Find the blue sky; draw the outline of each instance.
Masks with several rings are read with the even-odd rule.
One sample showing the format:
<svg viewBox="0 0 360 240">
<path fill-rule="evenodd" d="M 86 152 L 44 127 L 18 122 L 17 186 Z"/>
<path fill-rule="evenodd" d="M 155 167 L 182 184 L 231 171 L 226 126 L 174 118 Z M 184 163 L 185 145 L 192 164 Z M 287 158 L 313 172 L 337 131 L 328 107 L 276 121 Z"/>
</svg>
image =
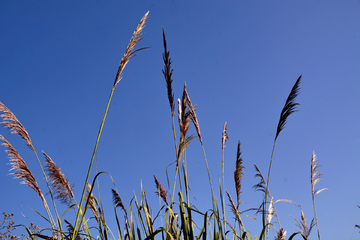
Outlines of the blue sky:
<svg viewBox="0 0 360 240">
<path fill-rule="evenodd" d="M 133 31 L 144 14 L 149 11 L 144 37 L 137 47 L 152 47 L 141 52 L 129 62 L 115 91 L 100 141 L 97 155 L 98 169 L 112 174 L 127 209 L 134 191 L 140 195 L 140 179 L 156 213 L 158 205 L 153 178 L 154 174 L 166 186 L 166 167 L 175 160 L 170 110 L 162 70 L 162 27 L 164 27 L 173 64 L 173 87 L 175 99 L 180 98 L 185 80 L 193 104 L 197 104 L 197 115 L 213 181 L 216 184 L 221 173 L 221 137 L 223 125 L 227 121 L 229 139 L 226 144 L 225 157 L 225 187 L 235 199 L 233 176 L 237 143 L 240 139 L 245 169 L 242 184 L 241 209 L 258 207 L 262 199 L 262 195 L 251 188 L 259 181 L 255 179 L 254 162 L 265 175 L 268 167 L 280 112 L 295 81 L 302 74 L 301 90 L 297 99 L 299 111 L 289 117 L 287 125 L 278 138 L 272 168 L 270 190 L 275 199 L 289 199 L 301 206 L 309 223 L 313 215 L 310 182 L 310 163 L 312 152 L 315 151 L 323 178 L 316 187 L 331 189 L 318 195 L 316 199 L 319 225 L 322 239 L 360 239 L 360 233 L 353 226 L 360 223 L 359 169 L 360 165 L 360 1 L 229 1 L 124 1 L 0 1 L 0 99 L 17 117 L 28 131 L 38 154 L 45 151 L 62 170 L 69 181 L 76 183 L 75 194 L 80 197 L 101 120 L 119 64 Z M 42 203 L 34 191 L 8 175 L 10 167 L 4 149 L 0 151 L 1 211 L 14 212 L 16 223 L 36 222 L 41 227 L 49 227 L 34 213 L 22 204 L 43 212 Z M 189 184 L 196 198 L 192 203 L 204 212 L 211 207 L 211 195 L 200 142 L 196 140 L 191 143 L 187 151 Z M 10 141 L 27 163 L 45 193 L 46 187 L 41 171 L 33 154 L 18 136 L 12 135 L 4 128 L 0 133 Z M 278 203 L 276 207 L 282 224 L 289 236 L 298 229 L 290 215 L 300 219 L 300 209 L 287 203 Z M 100 181 L 103 200 L 108 206 L 107 221 L 114 223 L 110 190 L 113 186 L 109 177 L 103 175 Z M 260 235 L 262 221 L 243 218 L 246 228 L 254 235 Z M 310 239 L 317 239 L 316 231 L 312 231 Z M 60 209 L 66 209 L 58 203 Z"/>
</svg>

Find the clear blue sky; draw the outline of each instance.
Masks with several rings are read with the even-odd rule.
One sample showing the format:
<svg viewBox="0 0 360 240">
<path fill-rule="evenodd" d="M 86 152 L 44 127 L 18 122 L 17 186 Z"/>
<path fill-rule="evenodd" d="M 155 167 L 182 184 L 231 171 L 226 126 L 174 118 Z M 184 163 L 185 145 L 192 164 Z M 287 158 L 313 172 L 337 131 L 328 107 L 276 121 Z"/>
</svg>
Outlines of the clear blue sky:
<svg viewBox="0 0 360 240">
<path fill-rule="evenodd" d="M 173 64 L 173 87 L 175 99 L 181 97 L 184 80 L 192 101 L 197 107 L 197 115 L 215 189 L 221 172 L 221 137 L 223 125 L 227 121 L 229 139 L 226 144 L 225 159 L 225 187 L 235 199 L 233 175 L 238 139 L 242 144 L 245 177 L 242 182 L 241 209 L 258 207 L 262 200 L 262 195 L 251 188 L 257 183 L 253 163 L 257 164 L 263 173 L 267 173 L 272 147 L 280 112 L 295 81 L 302 74 L 301 90 L 297 100 L 300 104 L 298 111 L 289 117 L 287 125 L 278 138 L 271 176 L 270 190 L 275 199 L 289 199 L 302 206 L 309 223 L 313 215 L 310 182 L 310 163 L 312 152 L 315 151 L 323 178 L 316 187 L 331 189 L 319 194 L 316 199 L 318 218 L 322 239 L 360 239 L 360 233 L 353 226 L 360 223 L 360 175 L 360 1 L 221 1 L 135 1 L 0 1 L 0 99 L 17 117 L 28 131 L 38 154 L 45 151 L 61 169 L 70 182 L 76 182 L 75 195 L 80 197 L 101 120 L 120 60 L 132 34 L 142 16 L 149 11 L 144 38 L 137 47 L 152 47 L 140 52 L 125 68 L 121 82 L 117 85 L 99 145 L 97 157 L 99 170 L 108 172 L 113 176 L 127 209 L 134 191 L 140 195 L 140 178 L 155 213 L 158 208 L 158 199 L 155 194 L 154 175 L 166 186 L 166 167 L 175 160 L 170 110 L 162 70 L 162 27 L 164 27 Z M 36 222 L 41 227 L 50 227 L 32 211 L 22 206 L 26 205 L 45 214 L 41 201 L 33 190 L 8 175 L 10 167 L 3 147 L 0 151 L 0 178 L 1 186 L 0 211 L 14 212 L 16 223 Z M 210 189 L 200 143 L 196 140 L 191 143 L 187 151 L 189 184 L 197 200 L 191 202 L 204 212 L 211 207 Z M 46 192 L 46 186 L 35 157 L 19 137 L 2 128 L 0 133 L 12 143 L 31 169 L 43 191 Z M 289 236 L 298 229 L 290 215 L 300 219 L 300 209 L 287 203 L 278 203 L 276 207 L 282 224 Z M 108 223 L 114 224 L 110 190 L 113 186 L 109 177 L 102 175 L 101 188 Z M 260 235 L 262 221 L 243 218 L 246 228 L 254 235 Z M 309 239 L 317 239 L 315 229 Z"/>
</svg>

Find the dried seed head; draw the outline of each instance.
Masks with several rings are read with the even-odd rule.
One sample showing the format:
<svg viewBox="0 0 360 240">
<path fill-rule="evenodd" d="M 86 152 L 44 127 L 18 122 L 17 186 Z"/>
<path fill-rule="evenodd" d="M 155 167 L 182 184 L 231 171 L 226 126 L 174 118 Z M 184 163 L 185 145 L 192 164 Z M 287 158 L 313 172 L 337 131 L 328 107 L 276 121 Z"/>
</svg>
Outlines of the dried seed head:
<svg viewBox="0 0 360 240">
<path fill-rule="evenodd" d="M 60 199 L 61 202 L 67 204 L 69 207 L 72 203 L 72 200 L 75 199 L 73 192 L 74 184 L 69 182 L 65 177 L 61 170 L 44 151 L 43 153 L 45 160 L 46 166 L 45 170 L 48 172 L 48 176 L 50 181 L 50 186 L 52 187 L 52 191 L 55 195 L 55 198 Z"/>
<path fill-rule="evenodd" d="M 295 102 L 295 98 L 296 98 L 299 92 L 299 87 L 300 81 L 302 76 L 300 74 L 300 76 L 297 80 L 292 89 L 281 112 L 279 122 L 277 128 L 276 135 L 274 140 L 275 142 L 279 134 L 285 126 L 287 119 L 292 113 L 296 111 L 295 108 L 299 104 Z"/>
<path fill-rule="evenodd" d="M 158 191 L 156 192 L 158 196 L 160 192 L 160 196 L 166 204 L 168 207 L 169 205 L 167 199 L 167 195 L 166 191 L 162 185 L 158 180 L 154 174 L 153 178 L 154 176 L 155 183 Z"/>
<path fill-rule="evenodd" d="M 0 139 L 5 143 L 1 144 L 3 145 L 7 148 L 6 152 L 8 153 L 10 161 L 10 163 L 9 164 L 13 167 L 9 170 L 11 171 L 15 171 L 9 174 L 14 176 L 14 178 L 21 179 L 22 181 L 21 183 L 26 185 L 30 187 L 35 190 L 42 200 L 44 203 L 45 199 L 37 183 L 35 178 L 32 173 L 28 167 L 26 163 L 12 145 L 1 135 L 0 134 Z"/>
<path fill-rule="evenodd" d="M 33 151 L 35 151 L 28 133 L 24 127 L 11 111 L 1 102 L 0 103 L 0 112 L 2 112 L 1 116 L 4 120 L 4 121 L 0 123 L 7 128 L 12 130 L 11 133 L 15 133 L 17 134 L 26 141 L 27 146 Z"/>
<path fill-rule="evenodd" d="M 225 146 L 225 142 L 226 142 L 228 138 L 227 129 L 227 123 L 226 121 L 223 128 L 222 139 L 222 151 L 224 151 Z"/>
<path fill-rule="evenodd" d="M 141 36 L 143 35 L 142 31 L 145 26 L 145 22 L 147 18 L 149 12 L 147 12 L 143 17 L 135 30 L 131 39 L 129 43 L 122 59 L 121 60 L 115 80 L 113 87 L 115 87 L 121 79 L 121 74 L 123 70 L 129 61 L 132 57 L 136 56 L 136 52 L 147 48 L 142 48 L 135 50 L 134 49 L 135 45 L 143 38 Z"/>
</svg>

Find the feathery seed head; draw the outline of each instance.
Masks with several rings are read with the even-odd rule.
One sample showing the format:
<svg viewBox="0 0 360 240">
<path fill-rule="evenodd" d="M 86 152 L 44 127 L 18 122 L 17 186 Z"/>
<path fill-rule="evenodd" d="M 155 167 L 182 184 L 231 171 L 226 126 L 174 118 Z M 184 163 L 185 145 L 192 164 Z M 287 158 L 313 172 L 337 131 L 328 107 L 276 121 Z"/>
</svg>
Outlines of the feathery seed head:
<svg viewBox="0 0 360 240">
<path fill-rule="evenodd" d="M 171 110 L 172 116 L 174 117 L 175 106 L 174 101 L 174 96 L 172 90 L 172 84 L 173 80 L 172 79 L 172 75 L 173 69 L 171 69 L 171 64 L 172 62 L 170 56 L 169 58 L 170 53 L 167 49 L 166 37 L 165 36 L 164 27 L 163 30 L 163 36 L 164 52 L 163 54 L 164 68 L 162 71 L 166 81 L 167 91 L 167 93 Z"/>
<path fill-rule="evenodd" d="M 201 136 L 199 124 L 197 118 L 195 111 L 195 107 L 192 104 L 189 96 L 187 92 L 186 93 L 186 100 L 188 109 L 190 116 L 190 117 L 194 125 L 197 132 L 198 137 L 201 143 L 202 145 L 203 143 L 202 138 Z"/>
<path fill-rule="evenodd" d="M 69 206 L 72 204 L 72 200 L 76 198 L 74 197 L 73 193 L 74 183 L 69 183 L 68 179 L 66 179 L 64 175 L 61 171 L 61 170 L 44 151 L 43 153 L 45 160 L 46 166 L 45 170 L 48 172 L 48 176 L 50 181 L 50 186 L 52 187 L 52 191 L 57 199 L 60 199 L 61 202 L 66 204 Z"/>
<path fill-rule="evenodd" d="M 238 204 L 240 201 L 241 185 L 241 181 L 243 177 L 244 173 L 243 172 L 244 167 L 243 165 L 243 161 L 241 157 L 241 153 L 240 148 L 241 144 L 239 140 L 237 148 L 236 165 L 236 166 L 234 174 L 235 185 L 237 196 L 237 200 Z"/>
<path fill-rule="evenodd" d="M 325 190 L 330 190 L 326 188 L 324 188 L 320 190 L 316 190 L 315 187 L 316 183 L 317 183 L 321 180 L 321 176 L 324 174 L 319 173 L 317 169 L 321 166 L 317 164 L 316 154 L 315 156 L 314 150 L 312 154 L 311 165 L 311 181 L 312 195 L 314 199 L 316 195 Z"/>
<path fill-rule="evenodd" d="M 3 145 L 7 148 L 6 152 L 8 153 L 10 161 L 9 165 L 13 166 L 12 167 L 9 171 L 15 171 L 9 174 L 14 176 L 14 178 L 21 179 L 22 181 L 21 183 L 26 185 L 34 189 L 43 201 L 45 200 L 43 195 L 37 183 L 35 178 L 25 162 L 21 157 L 14 147 L 1 135 L 0 134 L 0 139 L 5 143 L 1 144 Z"/>
<path fill-rule="evenodd" d="M 113 189 L 111 189 L 113 197 L 113 203 L 115 207 L 121 207 L 127 216 L 127 212 L 123 203 L 121 199 L 119 194 Z"/>
<path fill-rule="evenodd" d="M 299 221 L 295 218 L 292 216 L 293 218 L 296 222 L 296 226 L 300 229 L 300 233 L 307 239 L 309 236 L 313 227 L 314 227 L 315 223 L 313 218 L 310 224 L 310 226 L 307 225 L 306 222 L 305 216 L 302 210 L 301 206 L 299 206 L 301 210 L 301 221 Z"/>
<path fill-rule="evenodd" d="M 281 229 L 277 232 L 277 238 L 276 236 L 275 240 L 285 240 L 286 235 L 286 231 L 283 231 L 283 228 L 279 228 Z"/>
<path fill-rule="evenodd" d="M 276 135 L 274 140 L 275 142 L 277 138 L 280 133 L 285 126 L 287 119 L 292 113 L 296 111 L 295 108 L 299 104 L 295 102 L 295 98 L 298 96 L 299 90 L 300 89 L 299 86 L 302 75 L 300 75 L 300 76 L 297 80 L 292 89 L 281 112 L 280 117 L 277 128 Z"/>
<path fill-rule="evenodd" d="M 1 117 L 2 117 L 4 121 L 0 123 L 7 128 L 12 130 L 11 133 L 15 133 L 17 134 L 26 141 L 27 146 L 33 151 L 35 151 L 28 133 L 24 127 L 12 112 L 1 102 L 0 103 L 0 112 L 3 112 L 0 116 Z"/>
<path fill-rule="evenodd" d="M 134 49 L 135 45 L 143 38 L 141 36 L 143 35 L 142 31 L 145 26 L 145 22 L 147 18 L 149 12 L 147 12 L 143 17 L 134 32 L 132 38 L 131 38 L 123 57 L 120 62 L 120 64 L 116 76 L 113 87 L 117 87 L 116 86 L 121 79 L 121 74 L 123 70 L 129 61 L 132 57 L 136 56 L 136 53 L 141 50 L 148 48 L 146 47 L 135 50 Z"/>
<path fill-rule="evenodd" d="M 226 142 L 228 138 L 227 129 L 227 123 L 226 121 L 223 128 L 222 139 L 222 151 L 224 151 L 225 146 L 225 142 Z"/>
<path fill-rule="evenodd" d="M 252 187 L 254 188 L 254 189 L 258 191 L 260 191 L 266 193 L 267 185 L 265 179 L 262 174 L 260 170 L 255 163 L 254 165 L 256 172 L 255 177 L 256 177 L 260 178 L 260 182 Z"/>
<path fill-rule="evenodd" d="M 166 204 L 168 207 L 169 205 L 167 199 L 167 194 L 165 189 L 162 185 L 158 180 L 155 175 L 153 175 L 157 189 L 158 191 L 156 193 L 158 196 L 160 192 L 160 196 Z"/>
</svg>

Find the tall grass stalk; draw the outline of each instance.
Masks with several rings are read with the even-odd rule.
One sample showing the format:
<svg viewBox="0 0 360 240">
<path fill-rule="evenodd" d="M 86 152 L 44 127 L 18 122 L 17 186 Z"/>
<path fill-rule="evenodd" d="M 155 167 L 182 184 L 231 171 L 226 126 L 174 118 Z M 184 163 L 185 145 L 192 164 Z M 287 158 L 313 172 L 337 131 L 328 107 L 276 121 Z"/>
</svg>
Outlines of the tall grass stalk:
<svg viewBox="0 0 360 240">
<path fill-rule="evenodd" d="M 268 176 L 266 184 L 265 201 L 265 208 L 266 210 L 269 187 L 269 183 L 272 164 L 275 149 L 276 141 L 280 133 L 284 128 L 287 122 L 287 119 L 293 112 L 298 111 L 294 108 L 299 104 L 295 102 L 295 99 L 298 95 L 300 88 L 299 89 L 300 82 L 302 75 L 300 75 L 297 80 L 292 89 L 289 95 L 281 112 L 280 117 L 277 128 L 276 133 L 274 140 L 272 152 L 269 165 Z M 268 237 L 268 234 L 265 235 Z"/>
<path fill-rule="evenodd" d="M 315 187 L 316 183 L 320 181 L 321 177 L 324 174 L 319 173 L 317 169 L 318 169 L 319 165 L 318 166 L 316 156 L 314 152 L 314 150 L 312 154 L 311 165 L 311 187 L 312 197 L 314 212 L 314 217 L 317 229 L 318 239 L 320 240 L 320 234 L 319 230 L 317 217 L 315 203 L 315 197 L 321 192 L 325 190 L 329 190 L 330 189 L 324 188 L 319 190 L 315 189 Z"/>
<path fill-rule="evenodd" d="M 96 153 L 101 134 L 107 114 L 111 101 L 115 88 L 121 79 L 121 75 L 123 70 L 131 58 L 135 56 L 137 52 L 146 48 L 142 48 L 134 50 L 135 45 L 143 38 L 141 36 L 143 35 L 142 31 L 145 25 L 146 20 L 149 12 L 147 12 L 143 17 L 135 30 L 126 50 L 122 59 L 121 60 L 115 79 L 108 101 L 100 126 L 92 156 L 85 181 L 78 212 L 76 218 L 73 236 L 72 235 L 72 240 L 75 240 L 80 227 L 81 223 L 80 219 L 82 219 L 81 214 L 81 210 L 85 194 L 91 171 L 92 166 Z"/>
<path fill-rule="evenodd" d="M 225 144 L 228 138 L 227 129 L 227 122 L 225 122 L 223 127 L 222 138 L 222 185 L 221 189 L 222 188 L 220 192 L 222 196 L 221 197 L 222 208 L 223 216 L 223 220 L 224 232 L 226 232 L 226 222 L 225 205 L 225 190 L 224 181 L 225 183 L 224 177 L 225 173 L 224 172 L 224 156 Z"/>
</svg>

